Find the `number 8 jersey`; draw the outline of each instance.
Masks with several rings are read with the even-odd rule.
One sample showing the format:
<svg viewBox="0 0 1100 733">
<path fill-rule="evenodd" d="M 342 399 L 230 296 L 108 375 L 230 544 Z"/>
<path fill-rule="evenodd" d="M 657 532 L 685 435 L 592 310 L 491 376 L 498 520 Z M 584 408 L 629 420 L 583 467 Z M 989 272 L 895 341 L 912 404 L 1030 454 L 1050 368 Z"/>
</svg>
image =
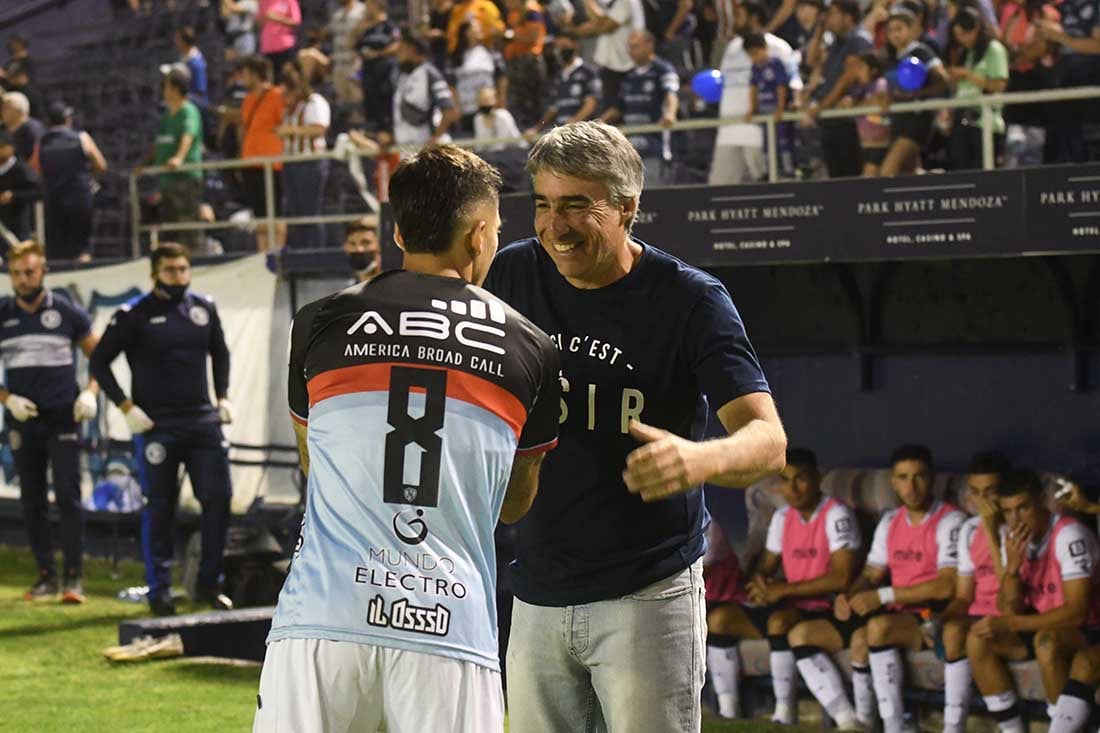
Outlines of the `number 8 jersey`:
<svg viewBox="0 0 1100 733">
<path fill-rule="evenodd" d="M 556 446 L 560 399 L 558 351 L 548 336 L 496 297 L 461 280 L 397 270 L 302 308 L 292 325 L 289 361 L 289 401 L 293 420 L 308 426 L 309 470 L 305 519 L 289 576 L 280 596 L 268 639 L 309 638 L 349 641 L 452 657 L 498 670 L 494 532 L 516 454 L 545 452 Z"/>
</svg>

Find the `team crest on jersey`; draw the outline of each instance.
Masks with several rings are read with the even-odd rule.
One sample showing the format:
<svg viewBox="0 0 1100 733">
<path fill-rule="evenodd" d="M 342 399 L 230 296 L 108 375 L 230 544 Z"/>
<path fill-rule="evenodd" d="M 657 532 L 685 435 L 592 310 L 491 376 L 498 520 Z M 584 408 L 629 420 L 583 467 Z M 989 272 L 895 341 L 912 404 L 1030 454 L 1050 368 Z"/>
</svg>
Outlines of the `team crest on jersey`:
<svg viewBox="0 0 1100 733">
<path fill-rule="evenodd" d="M 161 443 L 155 442 L 151 442 L 145 447 L 144 455 L 147 462 L 151 465 L 160 465 L 166 458 L 166 449 Z"/>
<path fill-rule="evenodd" d="M 654 91 L 655 87 L 655 82 L 646 80 L 643 85 L 644 91 L 648 93 Z"/>
<path fill-rule="evenodd" d="M 403 490 L 403 495 L 407 502 L 414 502 L 418 494 L 418 489 L 414 486 L 405 486 Z"/>
<path fill-rule="evenodd" d="M 44 328 L 52 330 L 57 328 L 61 325 L 62 319 L 61 315 L 56 309 L 48 309 L 42 313 L 40 320 L 41 324 Z"/>
<path fill-rule="evenodd" d="M 12 451 L 17 451 L 21 448 L 22 440 L 21 435 L 18 431 L 12 430 L 9 432 L 8 439 L 10 447 Z"/>
<path fill-rule="evenodd" d="M 200 306 L 195 305 L 190 308 L 189 313 L 190 320 L 196 325 L 202 327 L 208 325 L 209 321 L 209 315 L 208 311 Z"/>
<path fill-rule="evenodd" d="M 570 88 L 570 92 L 571 96 L 576 97 L 580 97 L 582 92 L 582 86 L 579 84 L 573 84 Z"/>
</svg>

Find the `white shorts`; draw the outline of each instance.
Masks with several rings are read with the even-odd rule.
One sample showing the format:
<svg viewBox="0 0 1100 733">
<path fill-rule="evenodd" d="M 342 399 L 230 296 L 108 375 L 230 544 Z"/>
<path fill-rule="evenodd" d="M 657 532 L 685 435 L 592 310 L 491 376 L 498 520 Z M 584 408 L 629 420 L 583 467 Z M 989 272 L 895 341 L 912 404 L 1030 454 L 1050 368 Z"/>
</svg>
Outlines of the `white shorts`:
<svg viewBox="0 0 1100 733">
<path fill-rule="evenodd" d="M 464 733 L 498 733 L 504 730 L 504 705 L 500 673 L 478 664 L 439 656 L 358 643 L 311 639 L 285 639 L 269 643 L 261 676 L 253 733 L 371 733 L 382 730 L 392 733 L 422 733 L 429 731 Z"/>
</svg>

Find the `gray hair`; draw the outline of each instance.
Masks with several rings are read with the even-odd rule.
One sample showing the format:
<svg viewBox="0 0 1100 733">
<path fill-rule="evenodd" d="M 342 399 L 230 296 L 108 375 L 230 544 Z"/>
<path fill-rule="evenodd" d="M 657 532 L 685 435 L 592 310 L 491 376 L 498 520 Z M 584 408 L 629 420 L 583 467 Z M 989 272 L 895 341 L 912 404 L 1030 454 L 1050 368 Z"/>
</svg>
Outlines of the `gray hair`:
<svg viewBox="0 0 1100 733">
<path fill-rule="evenodd" d="M 2 95 L 2 103 L 10 106 L 19 113 L 24 116 L 28 116 L 30 111 L 30 106 L 28 98 L 22 92 L 8 92 Z"/>
<path fill-rule="evenodd" d="M 618 128 L 597 121 L 583 121 L 556 127 L 536 141 L 528 156 L 527 171 L 532 178 L 544 171 L 600 183 L 606 187 L 612 200 L 619 204 L 633 200 L 639 203 L 644 181 L 644 166 L 640 155 Z M 635 216 L 627 224 L 627 231 L 631 229 Z"/>
</svg>

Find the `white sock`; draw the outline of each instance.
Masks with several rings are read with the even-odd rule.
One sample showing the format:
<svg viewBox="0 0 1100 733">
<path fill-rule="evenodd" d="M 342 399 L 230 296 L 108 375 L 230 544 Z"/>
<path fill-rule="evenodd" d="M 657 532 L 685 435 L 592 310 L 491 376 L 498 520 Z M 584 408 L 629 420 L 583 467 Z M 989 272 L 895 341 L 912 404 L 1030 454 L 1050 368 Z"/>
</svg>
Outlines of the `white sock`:
<svg viewBox="0 0 1100 733">
<path fill-rule="evenodd" d="M 810 691 L 840 728 L 852 728 L 857 716 L 846 695 L 842 679 L 836 666 L 824 651 L 817 650 L 810 656 L 800 655 L 797 665 L 798 670 Z M 811 651 L 812 647 L 805 650 Z"/>
<path fill-rule="evenodd" d="M 1017 697 L 1013 689 L 1005 692 L 982 697 L 986 707 L 998 721 L 998 728 L 1001 733 L 1025 733 L 1025 727 L 1017 705 Z"/>
<path fill-rule="evenodd" d="M 1071 679 L 1067 684 L 1065 691 L 1059 696 L 1052 715 L 1049 733 L 1077 733 L 1084 729 L 1092 710 L 1092 698 L 1095 694 L 1095 690 Z"/>
<path fill-rule="evenodd" d="M 902 699 L 903 671 L 900 649 L 893 647 L 885 647 L 870 651 L 870 663 L 874 688 L 881 718 L 886 733 L 894 733 L 901 730 L 903 724 L 904 706 Z"/>
<path fill-rule="evenodd" d="M 788 650 L 770 652 L 770 669 L 773 682 L 773 689 L 776 700 L 776 708 L 772 719 L 776 722 L 789 725 L 795 723 L 793 711 L 796 702 L 795 685 L 795 679 L 796 671 L 794 653 Z"/>
<path fill-rule="evenodd" d="M 971 698 L 971 671 L 968 659 L 964 658 L 959 660 L 945 664 L 945 697 L 944 720 L 944 733 L 965 733 L 968 710 Z"/>
<path fill-rule="evenodd" d="M 722 717 L 729 718 L 739 717 L 739 691 L 740 661 L 737 646 L 720 647 L 708 645 L 707 650 L 707 666 L 719 707 L 719 713 Z"/>
<path fill-rule="evenodd" d="M 866 667 L 858 667 L 853 664 L 853 687 L 856 715 L 859 722 L 868 726 L 873 725 L 875 717 L 875 697 L 870 670 Z"/>
</svg>

